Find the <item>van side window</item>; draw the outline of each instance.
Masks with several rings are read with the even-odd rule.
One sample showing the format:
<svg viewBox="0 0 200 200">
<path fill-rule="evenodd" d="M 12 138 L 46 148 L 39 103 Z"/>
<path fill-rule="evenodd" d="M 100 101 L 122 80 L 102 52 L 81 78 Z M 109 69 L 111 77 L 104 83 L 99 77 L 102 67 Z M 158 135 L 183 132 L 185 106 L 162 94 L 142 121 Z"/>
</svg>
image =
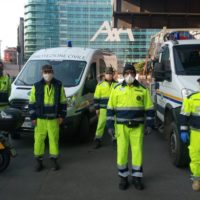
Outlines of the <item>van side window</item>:
<svg viewBox="0 0 200 200">
<path fill-rule="evenodd" d="M 89 69 L 87 76 L 86 77 L 84 88 L 83 91 L 83 95 L 90 93 L 94 93 L 97 83 L 96 72 L 96 63 L 92 63 L 90 67 L 90 71 Z"/>
</svg>

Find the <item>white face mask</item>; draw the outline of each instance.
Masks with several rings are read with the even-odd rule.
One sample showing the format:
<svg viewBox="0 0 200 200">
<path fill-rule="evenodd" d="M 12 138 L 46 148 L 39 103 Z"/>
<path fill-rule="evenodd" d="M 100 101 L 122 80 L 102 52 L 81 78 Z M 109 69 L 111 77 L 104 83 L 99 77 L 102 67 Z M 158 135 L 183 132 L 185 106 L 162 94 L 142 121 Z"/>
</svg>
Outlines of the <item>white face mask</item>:
<svg viewBox="0 0 200 200">
<path fill-rule="evenodd" d="M 129 75 L 125 77 L 125 82 L 128 84 L 132 84 L 134 82 L 135 78 L 129 74 Z"/>
<path fill-rule="evenodd" d="M 50 82 L 51 81 L 53 77 L 53 73 L 47 73 L 43 74 L 43 77 L 46 82 Z"/>
</svg>

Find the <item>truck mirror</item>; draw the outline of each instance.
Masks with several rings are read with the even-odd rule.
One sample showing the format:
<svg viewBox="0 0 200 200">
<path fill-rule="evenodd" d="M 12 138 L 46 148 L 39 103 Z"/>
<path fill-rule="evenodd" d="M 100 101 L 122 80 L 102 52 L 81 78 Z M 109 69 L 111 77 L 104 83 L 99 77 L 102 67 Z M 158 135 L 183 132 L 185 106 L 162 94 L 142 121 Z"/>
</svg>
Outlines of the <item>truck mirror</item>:
<svg viewBox="0 0 200 200">
<path fill-rule="evenodd" d="M 161 82 L 165 80 L 165 71 L 163 69 L 162 64 L 157 62 L 157 63 L 154 64 L 154 69 L 153 73 L 154 75 L 155 81 Z"/>
</svg>

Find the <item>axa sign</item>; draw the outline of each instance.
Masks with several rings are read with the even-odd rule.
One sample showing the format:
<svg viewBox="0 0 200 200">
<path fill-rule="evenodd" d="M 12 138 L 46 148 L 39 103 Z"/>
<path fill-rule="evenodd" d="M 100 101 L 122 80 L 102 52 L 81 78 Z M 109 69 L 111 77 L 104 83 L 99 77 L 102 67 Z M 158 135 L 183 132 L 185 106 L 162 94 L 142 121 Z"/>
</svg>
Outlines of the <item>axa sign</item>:
<svg viewBox="0 0 200 200">
<path fill-rule="evenodd" d="M 129 41 L 134 41 L 134 39 L 133 34 L 131 29 L 125 29 L 119 28 L 121 29 L 113 28 L 112 28 L 110 23 L 108 21 L 104 21 L 100 28 L 98 30 L 90 40 L 91 41 L 95 41 L 97 37 L 101 34 L 107 34 L 107 39 L 106 37 L 105 41 L 111 41 L 109 42 L 117 41 L 121 41 L 120 36 L 121 34 L 125 34 L 128 35 L 129 39 Z"/>
</svg>

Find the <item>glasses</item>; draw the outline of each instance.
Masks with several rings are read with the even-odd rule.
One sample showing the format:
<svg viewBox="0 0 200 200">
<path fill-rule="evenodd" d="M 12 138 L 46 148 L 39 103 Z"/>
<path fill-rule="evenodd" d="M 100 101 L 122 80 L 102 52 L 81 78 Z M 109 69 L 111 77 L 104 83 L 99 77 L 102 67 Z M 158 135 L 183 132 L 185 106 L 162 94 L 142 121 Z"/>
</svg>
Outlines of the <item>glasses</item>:
<svg viewBox="0 0 200 200">
<path fill-rule="evenodd" d="M 130 71 L 126 71 L 125 70 L 124 75 L 130 75 L 128 74 L 132 75 L 135 75 L 135 72 L 131 70 Z"/>
<path fill-rule="evenodd" d="M 49 73 L 53 73 L 53 70 L 43 70 L 44 75 L 45 74 Z"/>
</svg>

